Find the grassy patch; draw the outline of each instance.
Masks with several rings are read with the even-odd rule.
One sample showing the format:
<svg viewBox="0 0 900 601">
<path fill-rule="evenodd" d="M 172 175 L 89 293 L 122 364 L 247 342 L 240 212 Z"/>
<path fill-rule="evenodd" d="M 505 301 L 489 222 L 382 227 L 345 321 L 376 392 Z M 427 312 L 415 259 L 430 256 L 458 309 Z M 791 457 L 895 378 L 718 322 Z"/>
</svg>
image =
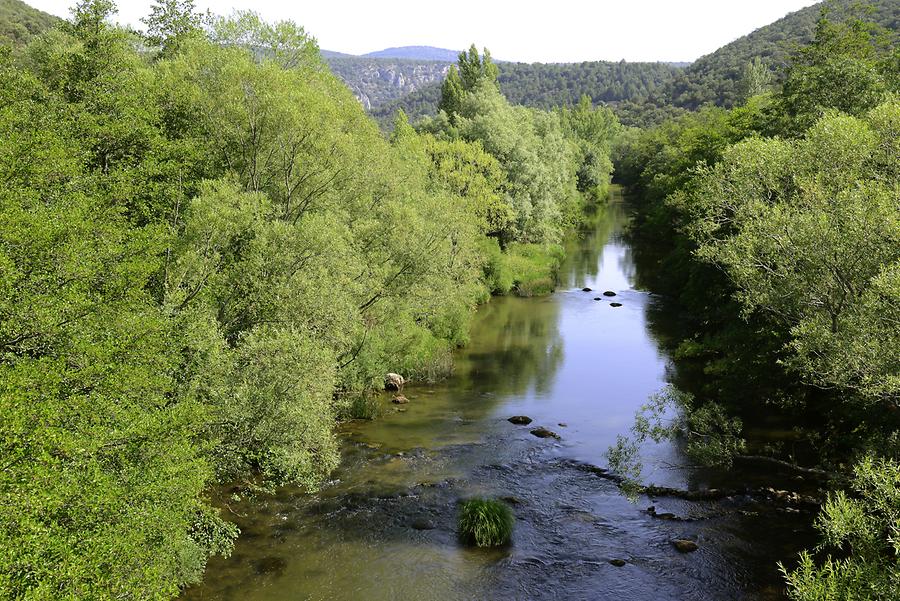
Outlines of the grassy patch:
<svg viewBox="0 0 900 601">
<path fill-rule="evenodd" d="M 514 524 L 514 517 L 510 508 L 505 504 L 499 501 L 486 499 L 473 499 L 464 502 L 461 509 L 458 524 L 460 538 L 465 542 L 480 547 L 487 547 L 502 546 L 510 543 Z"/>
<path fill-rule="evenodd" d="M 521 244 L 516 243 L 508 245 L 504 256 L 507 268 L 512 275 L 513 285 L 512 289 L 518 296 L 536 296 L 548 294 L 554 291 L 557 272 L 564 257 L 564 251 L 561 246 L 555 245 Z"/>
<path fill-rule="evenodd" d="M 373 420 L 380 416 L 381 412 L 381 407 L 378 396 L 370 392 L 356 392 L 338 401 L 338 419 L 343 421 L 357 419 Z"/>
<path fill-rule="evenodd" d="M 554 291 L 558 269 L 565 255 L 563 248 L 557 245 L 547 245 L 520 243 L 510 243 L 505 250 L 501 250 L 495 239 L 489 238 L 483 241 L 481 249 L 483 260 L 484 283 L 492 295 L 514 294 L 527 297 L 545 295 Z"/>
</svg>

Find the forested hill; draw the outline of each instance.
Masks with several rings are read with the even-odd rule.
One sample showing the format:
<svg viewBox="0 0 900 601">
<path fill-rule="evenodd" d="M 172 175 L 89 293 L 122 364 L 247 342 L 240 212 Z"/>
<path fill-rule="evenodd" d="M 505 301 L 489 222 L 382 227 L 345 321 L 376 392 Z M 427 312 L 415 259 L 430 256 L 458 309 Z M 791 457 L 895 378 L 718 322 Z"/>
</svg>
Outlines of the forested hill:
<svg viewBox="0 0 900 601">
<path fill-rule="evenodd" d="M 647 98 L 663 84 L 669 81 L 682 70 L 677 66 L 665 63 L 638 63 L 594 61 L 568 64 L 554 64 L 498 63 L 500 73 L 498 79 L 503 92 L 512 103 L 531 107 L 547 109 L 559 106 L 574 106 L 583 95 L 589 96 L 595 104 L 606 103 L 614 104 L 623 101 L 640 102 Z M 400 108 L 412 119 L 435 113 L 440 94 L 440 80 L 432 84 L 420 87 L 411 93 L 381 105 L 372 102 L 371 113 L 382 123 L 389 122 L 395 112 Z"/>
<path fill-rule="evenodd" d="M 7 43 L 14 45 L 26 44 L 29 39 L 54 25 L 60 19 L 36 9 L 19 0 L 0 0 L 0 44 Z"/>
<path fill-rule="evenodd" d="M 800 46 L 809 43 L 813 37 L 816 23 L 824 5 L 830 10 L 829 19 L 842 20 L 849 16 L 854 6 L 859 4 L 858 0 L 830 0 L 797 11 L 769 25 L 763 27 L 697 60 L 664 86 L 658 102 L 694 110 L 707 102 L 731 108 L 740 97 L 739 86 L 745 66 L 755 57 L 760 57 L 777 76 L 781 74 L 791 53 Z M 900 3 L 896 0 L 868 0 L 865 4 L 871 7 L 871 13 L 865 15 L 866 20 L 876 23 L 894 34 L 895 40 L 900 23 Z"/>
<path fill-rule="evenodd" d="M 648 125 L 684 110 L 694 110 L 707 103 L 730 107 L 741 97 L 740 87 L 745 68 L 753 58 L 759 57 L 777 81 L 793 51 L 810 41 L 823 6 L 827 6 L 832 20 L 843 20 L 853 13 L 858 0 L 830 0 L 800 10 L 734 41 L 682 69 L 679 65 L 660 63 L 615 63 L 593 62 L 559 65 L 502 63 L 499 81 L 505 95 L 514 103 L 547 108 L 556 105 L 571 105 L 586 93 L 596 103 L 604 102 L 613 106 L 622 122 L 629 125 Z M 399 108 L 412 118 L 435 113 L 439 94 L 438 84 L 421 86 L 382 105 L 372 102 L 370 110 L 379 121 L 386 124 Z M 892 32 L 895 42 L 900 22 L 900 3 L 896 0 L 869 0 L 866 19 Z"/>
</svg>

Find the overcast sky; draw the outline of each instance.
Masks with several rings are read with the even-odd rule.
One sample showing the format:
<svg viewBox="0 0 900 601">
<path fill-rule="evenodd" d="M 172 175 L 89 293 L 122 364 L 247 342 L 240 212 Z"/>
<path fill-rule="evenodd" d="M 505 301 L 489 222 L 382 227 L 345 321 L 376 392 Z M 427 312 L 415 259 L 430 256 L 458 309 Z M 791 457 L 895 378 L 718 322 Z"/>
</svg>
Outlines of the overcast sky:
<svg viewBox="0 0 900 601">
<path fill-rule="evenodd" d="M 227 15 L 234 9 L 255 10 L 268 20 L 291 19 L 306 27 L 324 49 L 359 54 L 394 46 L 427 45 L 460 50 L 472 43 L 489 48 L 496 59 L 529 62 L 572 62 L 594 60 L 663 61 L 692 61 L 737 38 L 801 8 L 814 4 L 815 0 L 553 0 L 536 3 L 517 1 L 463 0 L 432 2 L 425 0 L 388 0 L 357 2 L 334 0 L 297 1 L 281 0 L 228 0 L 216 2 L 196 0 L 197 8 Z M 118 21 L 140 27 L 140 18 L 148 14 L 151 0 L 119 0 Z M 66 18 L 74 0 L 26 0 L 30 5 Z"/>
</svg>

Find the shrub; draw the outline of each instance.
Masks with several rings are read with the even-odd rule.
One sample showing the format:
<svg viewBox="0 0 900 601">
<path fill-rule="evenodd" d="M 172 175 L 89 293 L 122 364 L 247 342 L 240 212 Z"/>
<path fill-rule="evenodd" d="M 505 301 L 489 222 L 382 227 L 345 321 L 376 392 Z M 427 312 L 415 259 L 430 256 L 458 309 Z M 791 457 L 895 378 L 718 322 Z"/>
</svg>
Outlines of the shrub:
<svg viewBox="0 0 900 601">
<path fill-rule="evenodd" d="M 479 547 L 485 547 L 502 546 L 510 543 L 514 524 L 514 518 L 512 512 L 508 506 L 500 501 L 484 499 L 472 499 L 463 503 L 459 518 L 459 531 L 461 539 L 468 544 L 474 544 Z"/>
</svg>

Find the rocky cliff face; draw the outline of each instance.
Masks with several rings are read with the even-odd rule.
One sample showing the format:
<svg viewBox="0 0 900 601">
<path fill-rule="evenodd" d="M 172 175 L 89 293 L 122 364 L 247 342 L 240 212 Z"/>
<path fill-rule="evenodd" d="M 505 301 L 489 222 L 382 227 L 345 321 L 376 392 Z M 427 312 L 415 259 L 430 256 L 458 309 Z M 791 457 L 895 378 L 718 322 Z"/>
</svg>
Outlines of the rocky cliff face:
<svg viewBox="0 0 900 601">
<path fill-rule="evenodd" d="M 400 59 L 381 59 L 360 57 L 346 58 L 326 58 L 326 60 L 333 72 L 346 83 L 367 110 L 371 110 L 410 93 L 428 84 L 443 80 L 451 63 L 447 62 L 406 60 Z"/>
</svg>

